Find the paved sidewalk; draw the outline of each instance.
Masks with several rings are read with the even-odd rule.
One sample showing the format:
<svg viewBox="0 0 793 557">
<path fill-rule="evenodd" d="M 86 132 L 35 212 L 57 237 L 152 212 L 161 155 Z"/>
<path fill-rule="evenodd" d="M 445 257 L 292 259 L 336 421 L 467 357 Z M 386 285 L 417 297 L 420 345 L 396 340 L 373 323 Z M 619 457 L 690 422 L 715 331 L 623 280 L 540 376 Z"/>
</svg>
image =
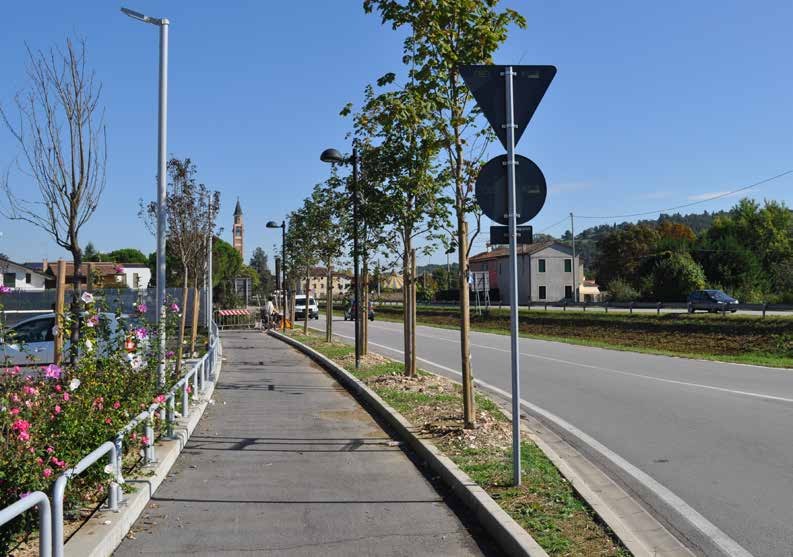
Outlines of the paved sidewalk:
<svg viewBox="0 0 793 557">
<path fill-rule="evenodd" d="M 389 446 L 390 437 L 338 383 L 304 356 L 276 339 L 251 331 L 223 333 L 224 357 L 223 371 L 214 396 L 216 404 L 209 407 L 179 459 L 115 555 L 336 555 L 340 556 L 361 555 L 496 555 L 491 542 L 475 527 L 469 529 L 447 503 L 455 505 L 436 490 L 398 446 Z"/>
</svg>

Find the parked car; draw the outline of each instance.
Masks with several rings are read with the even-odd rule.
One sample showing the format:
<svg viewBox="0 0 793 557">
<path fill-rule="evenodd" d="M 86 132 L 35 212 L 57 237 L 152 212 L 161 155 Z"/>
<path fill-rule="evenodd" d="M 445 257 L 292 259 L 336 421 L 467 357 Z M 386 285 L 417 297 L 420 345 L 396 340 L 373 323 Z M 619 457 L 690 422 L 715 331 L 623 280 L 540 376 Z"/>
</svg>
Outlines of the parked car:
<svg viewBox="0 0 793 557">
<path fill-rule="evenodd" d="M 38 365 L 46 365 L 54 362 L 54 335 L 55 313 L 45 313 L 22 321 L 11 327 L 7 338 L 0 339 L 0 365 Z M 111 313 L 101 313 L 99 326 L 109 326 L 112 333 L 118 329 L 119 324 L 115 314 Z M 65 338 L 64 347 L 64 352 L 69 351 L 69 341 Z M 136 347 L 140 341 L 134 341 Z M 101 345 L 97 349 L 102 350 Z"/>
<path fill-rule="evenodd" d="M 306 295 L 295 295 L 295 320 L 305 319 L 306 305 Z M 319 319 L 319 312 L 318 305 L 313 296 L 308 297 L 309 319 Z"/>
<path fill-rule="evenodd" d="M 740 302 L 720 290 L 699 290 L 691 293 L 688 298 L 688 312 L 693 313 L 698 310 L 703 310 L 714 313 L 719 312 L 728 312 L 735 313 Z"/>
<path fill-rule="evenodd" d="M 357 305 L 353 302 L 347 305 L 344 315 L 344 320 L 355 320 L 357 312 L 355 306 Z M 369 302 L 368 307 L 368 316 L 367 316 L 370 321 L 374 321 L 375 317 L 374 306 L 372 302 Z"/>
</svg>

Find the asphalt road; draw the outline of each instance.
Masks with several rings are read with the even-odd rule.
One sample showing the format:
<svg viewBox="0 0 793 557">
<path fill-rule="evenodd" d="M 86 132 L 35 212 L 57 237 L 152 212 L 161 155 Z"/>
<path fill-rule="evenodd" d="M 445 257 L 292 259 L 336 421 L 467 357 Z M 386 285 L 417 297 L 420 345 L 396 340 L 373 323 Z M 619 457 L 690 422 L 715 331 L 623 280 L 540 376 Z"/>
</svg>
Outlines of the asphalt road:
<svg viewBox="0 0 793 557">
<path fill-rule="evenodd" d="M 622 352 L 529 339 L 520 339 L 521 398 L 568 421 L 664 485 L 755 556 L 793 556 L 793 370 L 787 370 Z M 474 377 L 510 392 L 509 337 L 495 334 L 471 333 Z M 459 380 L 459 331 L 422 326 L 417 329 L 418 360 L 421 367 Z M 402 355 L 402 323 L 374 321 L 369 328 L 370 349 L 399 359 Z M 353 339 L 353 323 L 334 319 L 334 333 Z M 312 322 L 324 328 L 324 321 Z"/>
</svg>

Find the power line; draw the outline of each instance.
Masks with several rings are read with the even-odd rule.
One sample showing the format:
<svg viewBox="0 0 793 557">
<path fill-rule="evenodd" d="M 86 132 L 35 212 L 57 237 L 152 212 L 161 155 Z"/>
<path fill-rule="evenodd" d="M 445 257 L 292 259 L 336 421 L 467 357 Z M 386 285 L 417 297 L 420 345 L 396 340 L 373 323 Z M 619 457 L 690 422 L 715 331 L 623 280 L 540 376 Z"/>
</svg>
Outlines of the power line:
<svg viewBox="0 0 793 557">
<path fill-rule="evenodd" d="M 567 221 L 568 217 L 566 216 L 560 220 L 552 225 L 548 226 L 541 230 L 537 232 L 538 234 L 543 233 Z"/>
<path fill-rule="evenodd" d="M 685 208 L 723 198 L 761 185 L 772 181 L 793 173 L 792 169 L 762 180 L 736 189 L 731 191 L 719 194 L 714 196 L 678 206 L 657 210 L 629 214 L 600 216 L 574 215 L 580 218 L 595 219 L 610 219 L 627 218 L 651 215 Z"/>
</svg>

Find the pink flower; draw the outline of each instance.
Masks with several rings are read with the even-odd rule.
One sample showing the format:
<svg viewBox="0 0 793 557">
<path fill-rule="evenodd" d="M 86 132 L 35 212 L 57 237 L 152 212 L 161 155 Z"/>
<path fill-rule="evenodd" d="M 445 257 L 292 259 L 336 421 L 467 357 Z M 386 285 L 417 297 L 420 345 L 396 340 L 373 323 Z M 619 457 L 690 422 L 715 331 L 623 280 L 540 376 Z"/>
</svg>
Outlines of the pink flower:
<svg viewBox="0 0 793 557">
<path fill-rule="evenodd" d="M 36 459 L 37 464 L 42 465 L 44 464 L 44 462 L 43 458 L 39 457 Z"/>
<path fill-rule="evenodd" d="M 108 417 L 108 418 L 105 419 L 105 423 L 109 425 L 113 424 L 112 423 L 112 419 Z"/>
<path fill-rule="evenodd" d="M 178 313 L 180 309 L 179 305 L 176 303 L 172 303 L 170 306 L 170 310 L 175 313 Z"/>
<path fill-rule="evenodd" d="M 34 447 L 29 447 L 28 450 L 31 454 L 35 453 L 35 451 Z"/>
<path fill-rule="evenodd" d="M 94 327 L 99 324 L 99 319 L 98 315 L 91 315 L 86 321 L 86 326 L 93 328 Z"/>
<path fill-rule="evenodd" d="M 161 403 L 165 402 L 165 395 L 161 394 L 155 397 L 154 396 L 153 402 L 161 404 Z"/>
<path fill-rule="evenodd" d="M 104 400 L 103 397 L 98 397 L 93 401 L 92 405 L 94 409 L 98 410 L 102 410 L 103 408 L 103 404 Z"/>
<path fill-rule="evenodd" d="M 145 328 L 141 327 L 134 330 L 134 333 L 138 340 L 143 340 L 147 338 L 148 338 L 148 332 Z"/>
<path fill-rule="evenodd" d="M 165 355 L 166 359 L 170 359 L 174 357 L 175 355 L 176 354 L 172 351 L 167 351 Z"/>
<path fill-rule="evenodd" d="M 18 415 L 20 411 L 20 409 L 18 408 L 13 408 L 10 410 L 10 414 L 13 415 Z"/>
<path fill-rule="evenodd" d="M 42 473 L 42 474 L 44 478 L 48 478 L 53 474 L 53 470 L 50 468 L 45 468 Z"/>
<path fill-rule="evenodd" d="M 113 403 L 113 408 L 115 409 L 119 409 L 120 407 L 121 406 L 119 401 L 117 401 Z"/>
<path fill-rule="evenodd" d="M 123 274 L 124 272 L 124 267 L 120 265 L 116 265 L 114 269 L 116 274 Z"/>
<path fill-rule="evenodd" d="M 141 303 L 136 306 L 137 313 L 144 314 L 147 312 L 147 306 L 145 303 Z"/>
<path fill-rule="evenodd" d="M 48 446 L 46 450 L 46 451 L 48 454 L 52 454 L 54 452 L 54 448 L 50 446 Z"/>
<path fill-rule="evenodd" d="M 55 390 L 58 392 L 61 392 L 62 390 L 62 386 L 59 384 L 55 386 Z"/>
<path fill-rule="evenodd" d="M 142 435 L 140 439 L 140 443 L 143 445 L 148 445 L 150 440 L 149 439 L 146 435 Z"/>
<path fill-rule="evenodd" d="M 60 379 L 62 372 L 61 368 L 55 364 L 51 364 L 44 368 L 45 372 L 45 377 L 51 379 Z"/>
<path fill-rule="evenodd" d="M 55 405 L 54 410 L 56 415 L 61 413 L 62 410 L 60 405 Z"/>
<path fill-rule="evenodd" d="M 30 439 L 30 434 L 26 431 L 20 431 L 18 435 L 18 439 L 21 441 L 26 442 Z"/>
<path fill-rule="evenodd" d="M 0 294 L 6 294 L 11 292 L 13 290 L 9 287 L 4 285 L 0 285 Z"/>
<path fill-rule="evenodd" d="M 37 388 L 29 386 L 30 385 L 24 385 L 23 388 L 24 393 L 36 397 L 39 393 L 39 392 Z"/>
<path fill-rule="evenodd" d="M 67 402 L 70 400 L 70 394 L 68 393 L 63 393 L 63 400 Z"/>
<path fill-rule="evenodd" d="M 15 421 L 12 425 L 12 430 L 20 432 L 24 431 L 28 431 L 30 427 L 30 422 L 20 419 Z"/>
<path fill-rule="evenodd" d="M 133 431 L 130 437 L 132 441 L 138 440 L 137 439 L 137 433 Z"/>
<path fill-rule="evenodd" d="M 66 465 L 65 461 L 57 459 L 56 457 L 52 456 L 50 460 L 52 464 L 60 468 L 64 468 L 67 466 Z"/>
</svg>

